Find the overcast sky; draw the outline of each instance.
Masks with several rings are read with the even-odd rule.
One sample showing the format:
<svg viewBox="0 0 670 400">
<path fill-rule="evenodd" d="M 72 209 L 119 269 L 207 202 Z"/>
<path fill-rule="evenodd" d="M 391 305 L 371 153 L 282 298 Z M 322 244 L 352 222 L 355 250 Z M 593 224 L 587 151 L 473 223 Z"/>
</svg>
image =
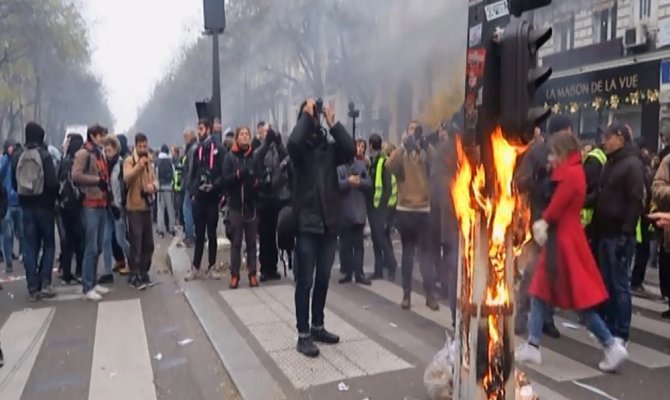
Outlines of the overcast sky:
<svg viewBox="0 0 670 400">
<path fill-rule="evenodd" d="M 84 8 L 83 12 L 88 22 L 93 50 L 93 71 L 103 79 L 111 110 L 116 120 L 115 131 L 120 133 L 128 129 L 135 121 L 138 109 L 147 99 L 154 85 L 170 67 L 180 48 L 196 39 L 203 29 L 202 0 L 83 0 Z"/>
</svg>

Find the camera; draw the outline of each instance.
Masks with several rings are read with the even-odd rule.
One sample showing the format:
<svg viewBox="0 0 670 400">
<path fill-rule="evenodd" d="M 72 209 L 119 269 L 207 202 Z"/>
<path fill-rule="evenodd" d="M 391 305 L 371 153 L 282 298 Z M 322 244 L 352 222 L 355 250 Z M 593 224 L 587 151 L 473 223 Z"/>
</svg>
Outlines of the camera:
<svg viewBox="0 0 670 400">
<path fill-rule="evenodd" d="M 315 110 L 315 116 L 322 115 L 323 113 L 323 100 L 320 98 L 319 97 L 316 101 Z"/>
<path fill-rule="evenodd" d="M 150 208 L 152 207 L 154 202 L 154 198 L 153 194 L 149 193 L 144 190 L 141 190 L 140 193 L 141 198 L 145 201 L 148 207 Z"/>
<path fill-rule="evenodd" d="M 199 180 L 199 184 L 200 186 L 207 185 L 211 184 L 212 181 L 211 176 L 211 171 L 207 170 L 205 170 L 200 173 Z"/>
</svg>

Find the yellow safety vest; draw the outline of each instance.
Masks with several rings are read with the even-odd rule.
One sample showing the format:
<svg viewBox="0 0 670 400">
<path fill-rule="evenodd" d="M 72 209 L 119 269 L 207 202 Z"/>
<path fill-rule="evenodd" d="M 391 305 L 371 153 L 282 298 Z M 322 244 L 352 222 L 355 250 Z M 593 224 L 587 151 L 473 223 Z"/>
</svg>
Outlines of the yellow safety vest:
<svg viewBox="0 0 670 400">
<path fill-rule="evenodd" d="M 597 148 L 588 153 L 585 158 L 585 160 L 590 157 L 594 157 L 603 167 L 608 159 L 606 155 L 601 149 Z M 581 212 L 581 221 L 583 226 L 586 226 L 590 224 L 593 218 L 594 211 L 593 208 L 584 208 Z"/>
<path fill-rule="evenodd" d="M 375 190 L 373 200 L 373 204 L 375 208 L 379 208 L 383 190 L 382 173 L 383 168 L 386 158 L 380 155 L 376 164 L 375 181 Z M 395 174 L 391 174 L 391 180 L 392 188 L 391 195 L 388 202 L 388 206 L 392 207 L 397 204 L 397 182 Z"/>
</svg>

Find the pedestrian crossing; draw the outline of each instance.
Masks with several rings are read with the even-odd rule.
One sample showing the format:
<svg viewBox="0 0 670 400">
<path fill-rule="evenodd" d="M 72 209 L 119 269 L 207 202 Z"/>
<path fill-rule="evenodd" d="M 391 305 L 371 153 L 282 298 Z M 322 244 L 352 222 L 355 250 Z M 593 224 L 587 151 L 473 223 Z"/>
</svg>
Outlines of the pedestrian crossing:
<svg viewBox="0 0 670 400">
<path fill-rule="evenodd" d="M 590 365 L 585 364 L 585 360 L 598 359 L 602 353 L 601 347 L 595 339 L 591 337 L 584 327 L 569 319 L 557 315 L 555 319 L 556 325 L 563 337 L 559 341 L 571 340 L 587 347 L 592 352 L 588 355 L 579 354 L 583 346 L 566 353 L 564 345 L 559 352 L 554 347 L 555 341 L 547 340 L 543 343 L 542 352 L 543 361 L 541 365 L 523 365 L 521 369 L 530 369 L 550 381 L 558 384 L 600 377 L 607 377 L 608 375 L 598 370 L 596 364 Z M 639 313 L 636 309 L 643 309 L 656 313 L 668 309 L 665 304 L 641 298 L 633 297 L 633 303 L 632 328 L 645 332 L 659 338 L 667 339 L 670 335 L 670 323 L 648 317 Z M 670 367 L 670 348 L 657 349 L 632 341 L 628 345 L 630 356 L 630 363 L 634 364 L 643 369 L 652 369 Z M 429 320 L 451 331 L 451 314 L 445 306 L 437 312 L 431 311 L 424 305 L 425 297 L 413 291 L 411 312 Z M 373 281 L 372 286 L 359 286 L 365 290 L 390 302 L 399 304 L 403 294 L 402 288 L 397 284 L 381 280 Z M 543 392 L 552 399 L 560 395 L 543 386 L 534 382 L 534 386 L 540 386 L 539 392 Z M 526 339 L 516 336 L 516 343 L 521 343 Z"/>
</svg>

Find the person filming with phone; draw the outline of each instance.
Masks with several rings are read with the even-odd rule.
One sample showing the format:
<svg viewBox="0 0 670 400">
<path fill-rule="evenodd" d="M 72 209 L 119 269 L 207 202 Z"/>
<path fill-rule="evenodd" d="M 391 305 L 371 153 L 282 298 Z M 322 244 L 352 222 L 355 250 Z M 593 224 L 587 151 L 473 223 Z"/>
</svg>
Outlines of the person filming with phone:
<svg viewBox="0 0 670 400">
<path fill-rule="evenodd" d="M 329 344 L 339 343 L 339 337 L 324 328 L 324 310 L 331 270 L 334 260 L 337 243 L 338 224 L 341 200 L 338 181 L 337 166 L 348 163 L 355 157 L 356 149 L 353 139 L 342 125 L 336 121 L 334 106 L 331 102 L 324 110 L 321 102 L 308 98 L 300 108 L 297 125 L 293 130 L 288 140 L 287 147 L 293 166 L 293 188 L 292 205 L 296 235 L 295 305 L 298 334 L 297 352 L 309 357 L 317 357 L 320 352 L 314 341 Z M 310 327 L 310 293 L 312 300 L 312 318 Z M 327 123 L 327 129 L 321 126 L 322 115 Z"/>
</svg>

